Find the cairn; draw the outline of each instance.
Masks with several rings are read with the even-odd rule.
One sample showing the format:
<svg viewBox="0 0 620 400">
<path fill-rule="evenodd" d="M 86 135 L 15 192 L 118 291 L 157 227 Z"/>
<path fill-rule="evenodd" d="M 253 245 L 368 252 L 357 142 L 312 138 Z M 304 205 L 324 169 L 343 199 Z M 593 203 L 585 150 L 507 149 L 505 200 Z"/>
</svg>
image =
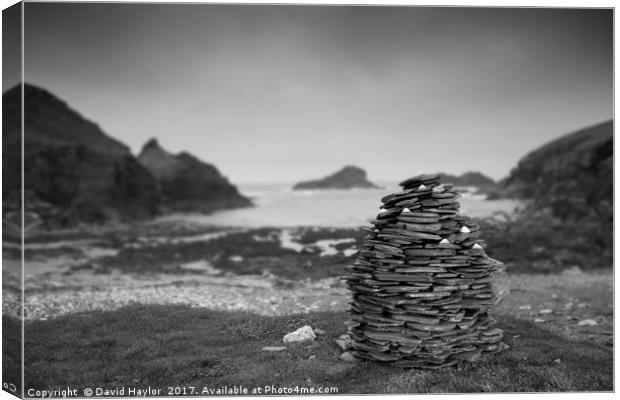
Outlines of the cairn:
<svg viewBox="0 0 620 400">
<path fill-rule="evenodd" d="M 484 352 L 495 353 L 507 347 L 502 341 L 504 331 L 494 327 L 496 321 L 489 313 L 499 301 L 494 281 L 503 270 L 503 263 L 488 257 L 485 252 L 486 244 L 480 239 L 479 225 L 459 213 L 458 192 L 449 184 L 441 184 L 438 175 L 420 175 L 399 183 L 403 190 L 383 197 L 381 211 L 374 220 L 360 252 L 346 279 L 348 288 L 352 291 L 351 312 L 353 318 L 349 322 L 349 335 L 352 339 L 353 355 L 358 358 L 389 362 L 396 366 L 426 368 L 437 368 L 451 366 L 463 361 L 478 361 Z"/>
</svg>

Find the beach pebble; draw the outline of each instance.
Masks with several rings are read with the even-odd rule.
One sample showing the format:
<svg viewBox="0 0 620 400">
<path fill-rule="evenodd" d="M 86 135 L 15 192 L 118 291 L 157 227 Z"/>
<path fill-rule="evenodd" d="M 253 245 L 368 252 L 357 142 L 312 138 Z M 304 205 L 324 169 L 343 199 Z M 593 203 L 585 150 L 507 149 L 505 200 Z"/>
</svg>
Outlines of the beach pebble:
<svg viewBox="0 0 620 400">
<path fill-rule="evenodd" d="M 341 360 L 347 362 L 355 362 L 359 361 L 358 359 L 353 356 L 352 352 L 348 351 L 343 353 L 339 356 L 340 361 Z"/>
<path fill-rule="evenodd" d="M 283 343 L 299 343 L 303 342 L 312 341 L 316 338 L 313 328 L 307 325 L 300 328 L 293 332 L 286 334 L 283 338 Z"/>
<path fill-rule="evenodd" d="M 345 335 L 341 335 L 337 340 L 336 338 L 336 343 L 344 352 L 352 347 L 352 340 L 348 334 L 343 334 Z"/>
<path fill-rule="evenodd" d="M 266 346 L 261 349 L 261 350 L 266 351 L 272 351 L 274 352 L 283 351 L 287 349 L 287 347 L 281 346 Z"/>
</svg>

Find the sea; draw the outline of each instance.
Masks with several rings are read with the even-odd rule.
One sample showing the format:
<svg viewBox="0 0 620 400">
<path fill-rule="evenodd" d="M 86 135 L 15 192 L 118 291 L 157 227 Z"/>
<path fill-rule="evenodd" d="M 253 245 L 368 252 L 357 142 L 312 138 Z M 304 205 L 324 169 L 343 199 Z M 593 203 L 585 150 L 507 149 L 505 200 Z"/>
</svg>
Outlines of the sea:
<svg viewBox="0 0 620 400">
<path fill-rule="evenodd" d="M 381 205 L 380 199 L 386 195 L 401 190 L 396 182 L 378 182 L 382 189 L 365 189 L 298 191 L 292 190 L 292 184 L 272 183 L 239 185 L 239 190 L 254 202 L 255 207 L 219 211 L 209 215 L 183 214 L 175 214 L 161 218 L 165 220 L 180 220 L 201 225 L 235 227 L 287 227 L 306 226 L 347 228 L 368 225 L 378 212 Z M 472 217 L 491 217 L 499 219 L 505 218 L 523 205 L 519 201 L 506 199 L 498 200 L 486 200 L 486 196 L 473 193 L 473 188 L 458 188 L 463 191 L 460 200 L 462 214 Z"/>
</svg>

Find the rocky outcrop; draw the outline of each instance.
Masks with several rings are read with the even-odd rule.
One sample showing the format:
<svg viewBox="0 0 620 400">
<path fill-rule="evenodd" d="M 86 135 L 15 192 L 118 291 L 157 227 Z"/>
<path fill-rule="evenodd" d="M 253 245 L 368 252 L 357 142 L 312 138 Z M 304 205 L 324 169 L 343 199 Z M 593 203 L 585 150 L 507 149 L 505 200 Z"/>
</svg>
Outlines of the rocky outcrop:
<svg viewBox="0 0 620 400">
<path fill-rule="evenodd" d="M 613 212 L 613 121 L 608 121 L 558 138 L 531 152 L 521 159 L 518 164 L 500 184 L 499 195 L 505 197 L 532 199 L 538 207 L 550 207 L 555 215 L 562 218 L 581 218 L 594 213 L 612 218 Z"/>
<path fill-rule="evenodd" d="M 337 189 L 345 189 L 362 188 L 366 189 L 378 187 L 367 179 L 367 174 L 363 169 L 355 166 L 345 166 L 345 167 L 333 174 L 321 179 L 300 182 L 293 186 L 293 190 L 314 190 Z"/>
<path fill-rule="evenodd" d="M 131 154 L 127 146 L 105 134 L 97 125 L 81 116 L 64 102 L 45 90 L 26 83 L 24 89 L 24 179 L 26 202 L 26 210 L 41 214 L 42 218 L 66 225 L 78 222 L 102 222 L 109 219 L 144 218 L 152 216 L 158 212 L 159 202 L 155 179 Z M 20 199 L 21 165 L 21 86 L 16 86 L 3 94 L 3 188 L 4 194 L 3 213 L 16 207 L 15 200 Z"/>
<path fill-rule="evenodd" d="M 161 147 L 156 139 L 151 139 L 143 147 L 138 157 L 139 162 L 156 178 L 162 198 L 163 206 L 166 211 L 178 211 L 185 212 L 196 211 L 208 213 L 221 209 L 239 208 L 252 206 L 251 201 L 239 193 L 238 189 L 227 180 L 218 170 L 215 166 L 205 163 L 185 151 L 175 155 L 168 152 Z"/>
<path fill-rule="evenodd" d="M 438 176 L 444 181 L 451 182 L 454 186 L 459 187 L 474 187 L 479 190 L 482 191 L 488 190 L 493 188 L 496 186 L 496 182 L 491 178 L 479 172 L 475 171 L 469 171 L 459 175 L 452 175 L 444 173 L 438 173 Z"/>
</svg>

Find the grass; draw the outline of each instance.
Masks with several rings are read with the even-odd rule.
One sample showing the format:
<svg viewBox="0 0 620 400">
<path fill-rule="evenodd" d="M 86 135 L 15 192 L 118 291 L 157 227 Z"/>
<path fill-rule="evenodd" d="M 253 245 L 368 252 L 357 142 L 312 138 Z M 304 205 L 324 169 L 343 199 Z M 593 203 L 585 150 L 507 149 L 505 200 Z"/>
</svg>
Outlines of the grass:
<svg viewBox="0 0 620 400">
<path fill-rule="evenodd" d="M 543 330 L 528 322 L 507 316 L 499 316 L 499 324 L 505 331 L 510 350 L 472 365 L 465 365 L 457 369 L 431 371 L 399 369 L 385 364 L 368 362 L 348 363 L 338 360 L 340 352 L 333 339 L 346 331 L 343 321 L 348 318 L 345 312 L 325 312 L 279 317 L 265 317 L 247 313 L 230 313 L 180 306 L 141 306 L 135 305 L 112 312 L 96 312 L 59 318 L 53 320 L 28 322 L 25 327 L 26 347 L 25 364 L 26 388 L 47 389 L 68 386 L 79 389 L 89 386 L 112 388 L 123 386 L 165 388 L 170 385 L 219 387 L 223 385 L 253 387 L 276 386 L 337 387 L 340 394 L 385 393 L 601 391 L 613 391 L 613 350 L 592 343 L 567 340 Z M 273 353 L 260 350 L 264 346 L 282 345 L 282 335 L 307 324 L 326 331 L 310 344 L 289 345 L 286 351 Z"/>
<path fill-rule="evenodd" d="M 3 315 L 2 326 L 2 380 L 6 383 L 11 383 L 15 385 L 17 389 L 16 393 L 21 391 L 21 366 L 22 362 L 21 357 L 21 323 L 16 319 Z"/>
</svg>

